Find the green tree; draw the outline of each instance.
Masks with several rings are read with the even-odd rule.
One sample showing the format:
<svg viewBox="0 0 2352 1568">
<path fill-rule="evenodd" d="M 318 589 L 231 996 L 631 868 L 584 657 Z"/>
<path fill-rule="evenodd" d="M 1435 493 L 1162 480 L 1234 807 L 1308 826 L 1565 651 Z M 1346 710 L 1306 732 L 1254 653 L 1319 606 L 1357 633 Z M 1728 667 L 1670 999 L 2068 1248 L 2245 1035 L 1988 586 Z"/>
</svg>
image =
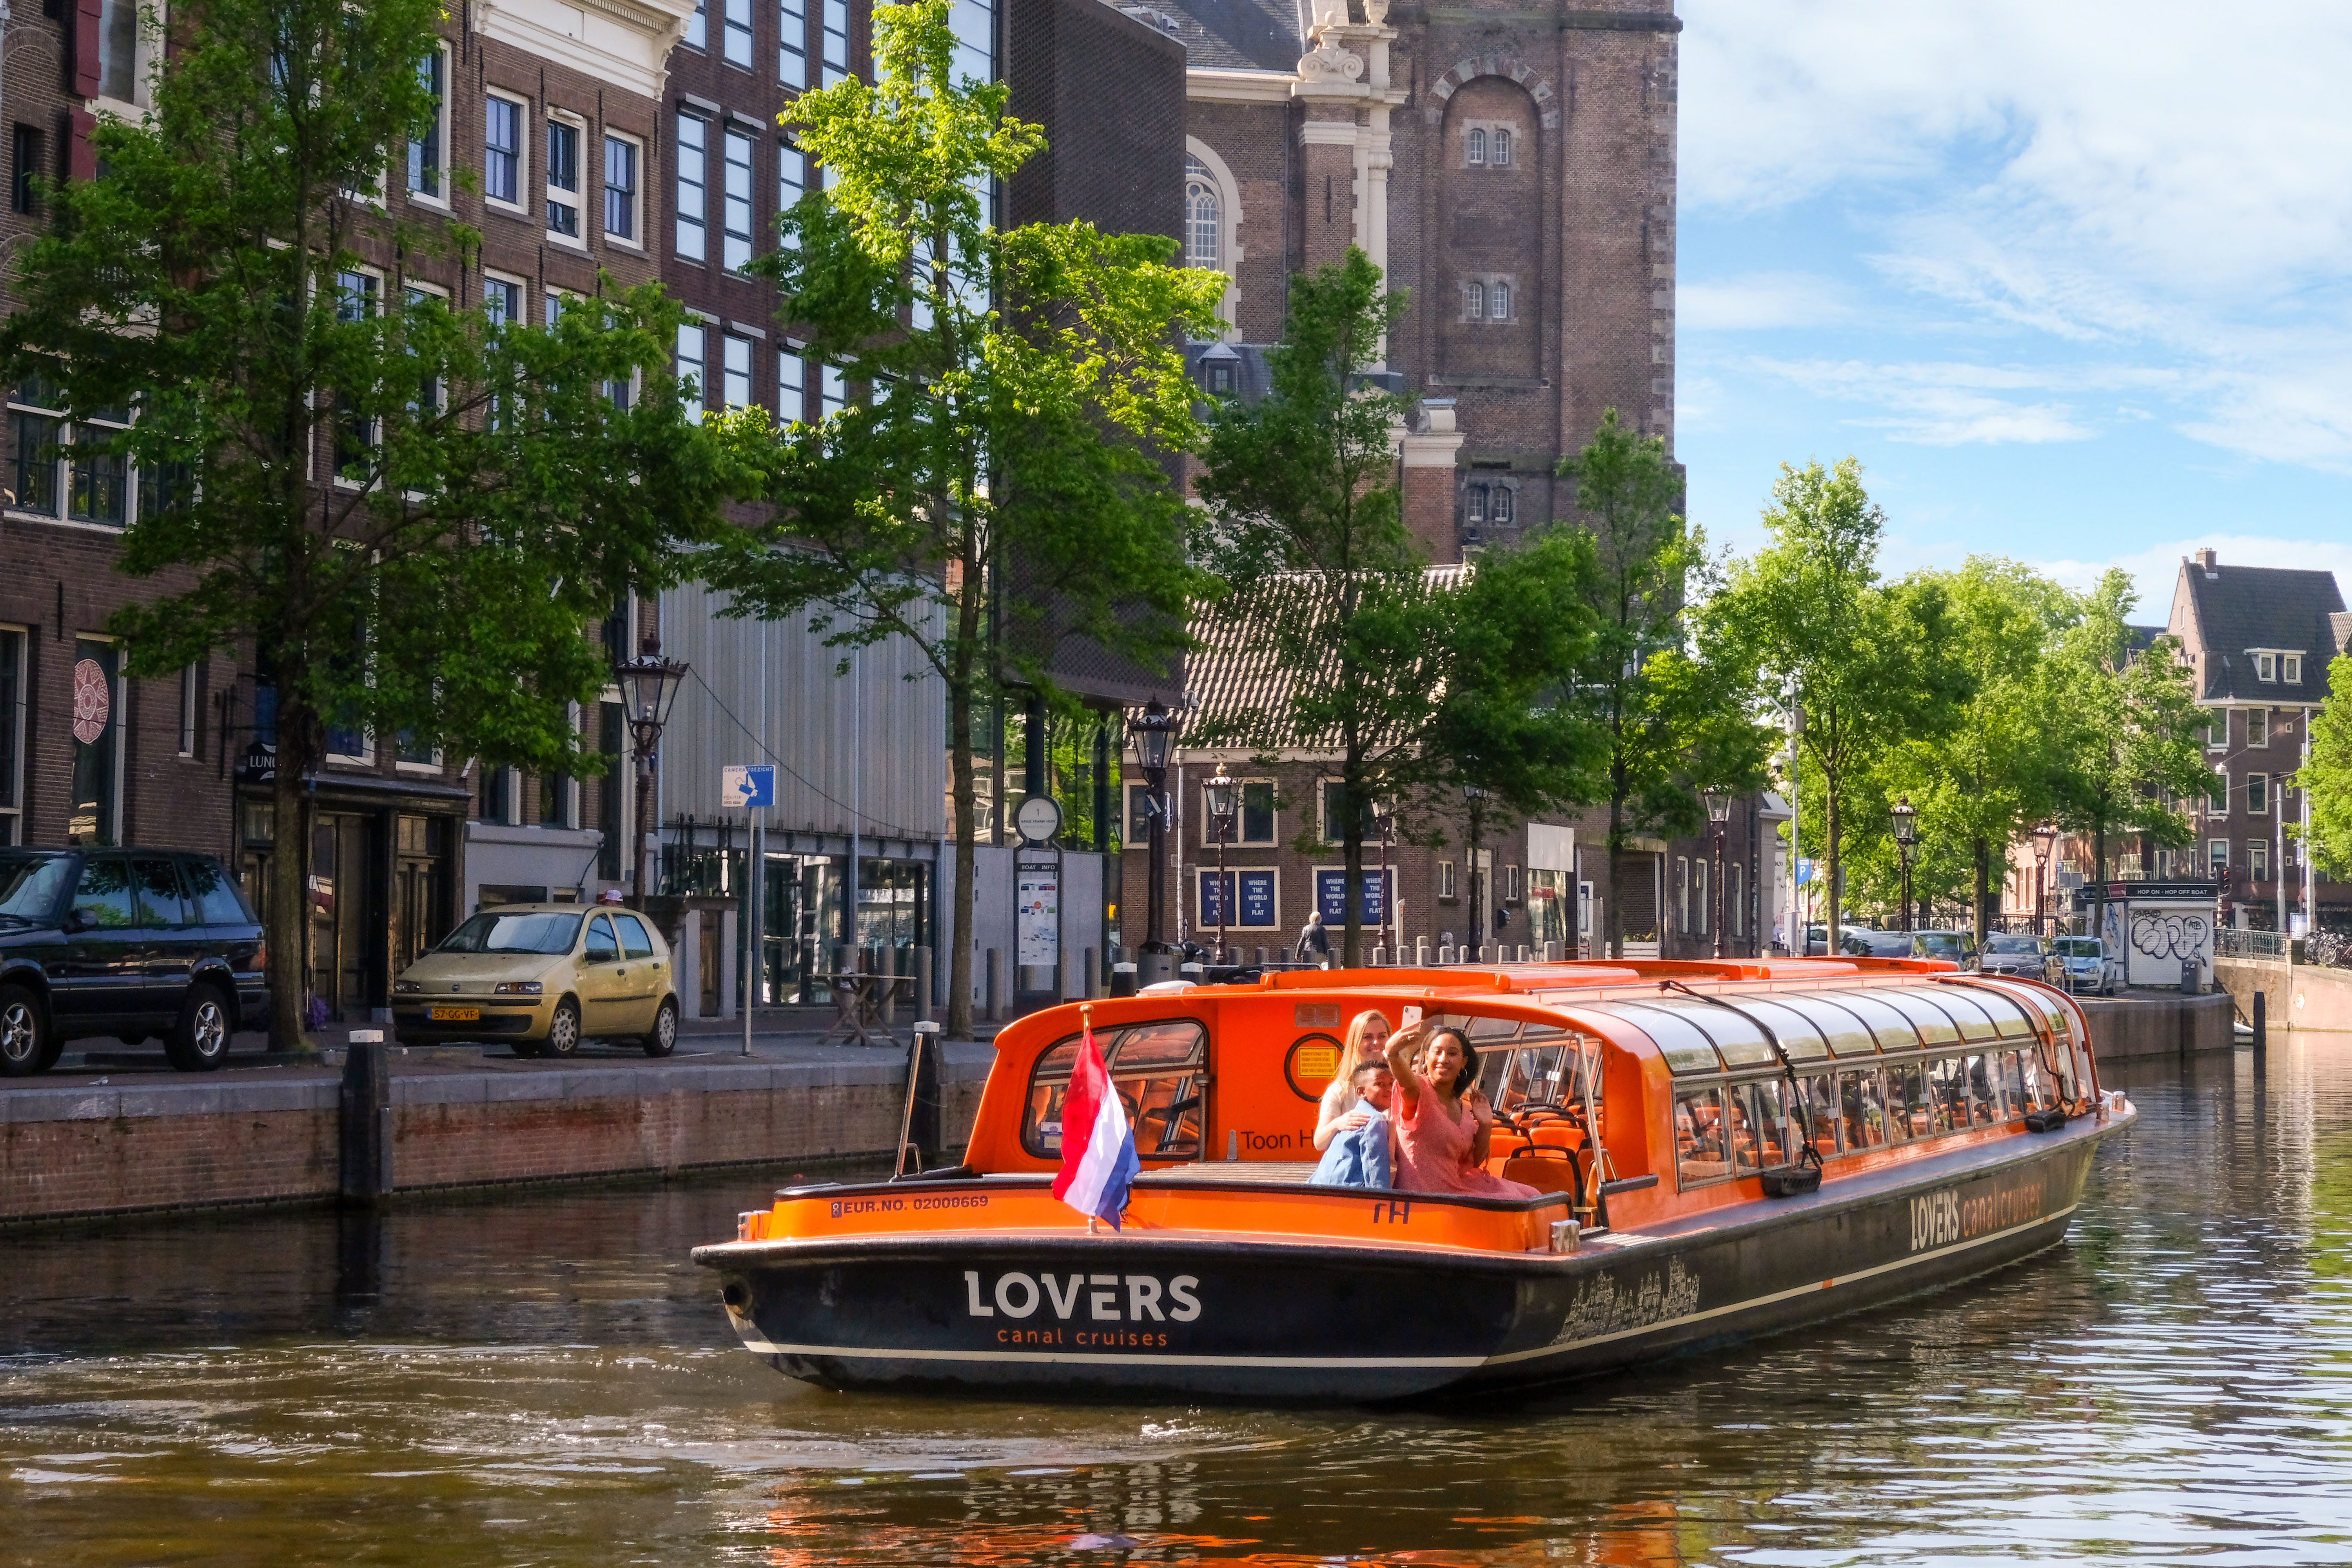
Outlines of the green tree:
<svg viewBox="0 0 2352 1568">
<path fill-rule="evenodd" d="M 2129 577 L 2112 568 L 2083 600 L 2079 619 L 2068 630 L 2053 658 L 2049 695 L 2058 759 L 2053 785 L 2058 826 L 2093 837 L 2095 877 L 2104 881 L 2109 875 L 2108 838 L 2127 832 L 2143 835 L 2157 846 L 2177 847 L 2191 842 L 2187 815 L 2168 803 L 2201 795 L 2212 783 L 2200 737 L 2208 714 L 2197 704 L 2192 679 L 2175 639 L 2163 636 L 2133 658 L 2128 617 L 2137 601 Z"/>
<path fill-rule="evenodd" d="M 1623 956 L 1623 888 L 1636 836 L 1683 836 L 1699 831 L 1706 818 L 1698 792 L 1706 788 L 1744 789 L 1759 784 L 1770 737 L 1754 722 L 1745 698 L 1746 679 L 1708 634 L 1705 648 L 1695 641 L 1704 629 L 1687 615 L 1689 581 L 1706 568 L 1703 540 L 1679 512 L 1683 487 L 1661 439 L 1624 428 L 1612 407 L 1586 447 L 1561 461 L 1559 473 L 1576 481 L 1577 508 L 1588 522 L 1594 561 L 1589 599 L 1596 631 L 1589 658 L 1569 682 L 1578 704 L 1605 741 L 1608 876 L 1604 917 L 1609 956 Z"/>
<path fill-rule="evenodd" d="M 1827 872 L 1826 921 L 1832 952 L 1843 918 L 1842 856 L 1853 788 L 1894 746 L 1947 733 L 1969 689 L 1969 672 L 1950 653 L 1952 635 L 1943 585 L 1929 577 L 1884 584 L 1875 564 L 1885 518 L 1862 485 L 1860 464 L 1850 456 L 1830 469 L 1813 461 L 1801 469 L 1784 465 L 1763 519 L 1770 541 L 1754 558 L 1733 565 L 1725 586 L 1706 607 L 1705 621 L 1738 668 L 1752 670 L 1769 692 L 1792 683 L 1801 708 L 1801 763 L 1819 780 L 1804 799 L 1821 804 L 1816 821 Z"/>
<path fill-rule="evenodd" d="M 2328 668 L 2329 696 L 2311 721 L 2309 758 L 2295 776 L 2296 786 L 2309 791 L 2310 831 L 2306 851 L 2319 869 L 2338 879 L 2352 878 L 2352 654 L 2333 658 Z"/>
<path fill-rule="evenodd" d="M 443 11 L 436 0 L 213 0 L 174 19 L 173 51 L 155 78 L 152 115 L 138 123 L 102 119 L 93 135 L 99 174 L 49 190 L 54 223 L 21 254 L 16 310 L 0 331 L 0 374 L 46 382 L 68 418 L 128 409 L 136 418 L 118 436 L 76 423 L 75 464 L 135 464 L 142 500 L 124 536 L 119 566 L 134 576 L 183 574 L 193 584 L 114 616 L 133 674 L 164 674 L 216 649 L 248 644 L 275 683 L 277 840 L 268 904 L 273 1038 L 282 1047 L 301 1041 L 306 925 L 300 811 L 331 726 L 546 771 L 594 773 L 599 755 L 570 729 L 567 704 L 593 701 L 609 676 L 599 648 L 582 635 L 627 585 L 660 582 L 676 542 L 713 530 L 734 466 L 715 441 L 686 424 L 665 367 L 677 312 L 651 288 L 582 303 L 548 329 L 498 324 L 401 284 L 398 258 L 443 245 L 470 256 L 467 231 L 416 232 L 388 218 L 379 195 L 405 142 L 429 133 L 435 105 L 418 73 Z M 604 390 L 642 374 L 644 395 L 619 407 Z"/>
<path fill-rule="evenodd" d="M 1255 404 L 1229 404 L 1216 412 L 1198 493 L 1215 521 L 1211 553 L 1231 590 L 1219 619 L 1269 653 L 1281 672 L 1280 696 L 1265 709 L 1222 718 L 1192 737 L 1200 744 L 1241 743 L 1265 753 L 1299 747 L 1330 753 L 1338 778 L 1331 806 L 1349 888 L 1362 886 L 1365 842 L 1378 802 L 1425 815 L 1463 784 L 1488 789 L 1499 808 L 1527 814 L 1587 795 L 1580 779 L 1590 772 L 1589 741 L 1574 712 L 1545 694 L 1588 653 L 1591 618 L 1581 598 L 1591 567 L 1589 543 L 1570 536 L 1535 538 L 1517 549 L 1487 552 L 1475 572 L 1433 573 L 1402 523 L 1391 436 L 1402 404 L 1361 382 L 1405 304 L 1358 248 L 1340 261 L 1292 280 L 1284 339 L 1267 353 L 1271 391 Z M 1341 954 L 1349 966 L 1362 962 L 1360 902 L 1349 899 Z M 1309 835 L 1318 837 L 1320 809 L 1308 811 Z"/>
<path fill-rule="evenodd" d="M 1045 665 L 1055 641 L 1075 635 L 1148 663 L 1179 648 L 1188 604 L 1210 585 L 1188 560 L 1191 518 L 1158 456 L 1192 447 L 1199 433 L 1177 336 L 1209 336 L 1223 276 L 1173 266 L 1175 246 L 1161 236 L 1104 236 L 1085 223 L 992 228 L 987 195 L 1045 145 L 1039 130 L 1005 114 L 1006 85 L 953 79 L 950 0 L 917 0 L 874 8 L 876 82 L 848 79 L 797 98 L 783 121 L 829 176 L 781 219 L 783 246 L 756 267 L 780 285 L 782 319 L 861 394 L 839 414 L 781 432 L 770 455 L 773 521 L 709 563 L 709 580 L 735 595 L 730 613 L 775 618 L 803 613 L 834 647 L 906 637 L 945 687 L 957 863 L 946 1032 L 968 1038 L 976 831 L 973 715 L 990 694 L 1049 686 Z"/>
</svg>

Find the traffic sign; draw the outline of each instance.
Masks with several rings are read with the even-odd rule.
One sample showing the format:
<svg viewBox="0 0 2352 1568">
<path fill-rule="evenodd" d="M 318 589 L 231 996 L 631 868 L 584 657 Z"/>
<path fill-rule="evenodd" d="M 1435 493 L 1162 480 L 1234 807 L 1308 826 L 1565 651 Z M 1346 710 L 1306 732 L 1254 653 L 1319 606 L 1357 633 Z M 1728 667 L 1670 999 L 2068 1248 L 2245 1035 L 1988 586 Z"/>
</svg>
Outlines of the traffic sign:
<svg viewBox="0 0 2352 1568">
<path fill-rule="evenodd" d="M 747 809 L 774 806 L 774 767 L 771 764 L 723 765 L 721 800 L 721 809 Z"/>
</svg>

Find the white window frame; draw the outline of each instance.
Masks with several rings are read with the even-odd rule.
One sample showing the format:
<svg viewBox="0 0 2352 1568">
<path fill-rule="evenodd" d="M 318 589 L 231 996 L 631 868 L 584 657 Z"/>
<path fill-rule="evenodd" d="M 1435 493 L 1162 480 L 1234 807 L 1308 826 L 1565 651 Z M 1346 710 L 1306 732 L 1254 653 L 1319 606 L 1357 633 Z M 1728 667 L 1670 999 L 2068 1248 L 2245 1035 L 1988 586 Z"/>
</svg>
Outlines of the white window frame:
<svg viewBox="0 0 2352 1568">
<path fill-rule="evenodd" d="M 2208 731 L 2205 747 L 2208 752 L 2224 752 L 2228 750 L 2230 727 L 2228 708 L 2216 708 L 2209 710 Z"/>
<path fill-rule="evenodd" d="M 708 369 L 709 351 L 709 324 L 696 317 L 681 323 L 677 332 L 675 370 L 679 382 L 686 416 L 689 423 L 701 424 L 707 408 L 709 391 Z M 685 384 L 689 364 L 693 367 L 697 387 L 692 395 L 686 394 Z M 688 357 L 689 333 L 699 346 L 694 356 Z"/>
<path fill-rule="evenodd" d="M 710 117 L 682 109 L 677 113 L 672 163 L 675 195 L 673 252 L 682 259 L 707 264 L 709 234 L 709 139 L 715 124 Z M 698 142 L 690 148 L 686 135 L 689 122 L 695 129 Z M 688 172 L 690 154 L 696 173 L 690 177 Z"/>
<path fill-rule="evenodd" d="M 1483 279 L 1474 279 L 1465 280 L 1463 286 L 1463 319 L 1466 321 L 1476 322 L 1486 321 L 1486 286 Z"/>
<path fill-rule="evenodd" d="M 487 304 L 488 294 L 487 285 L 494 282 L 513 290 L 514 310 L 500 325 L 527 325 L 530 319 L 530 287 L 528 279 L 497 271 L 486 269 L 483 275 L 485 282 L 484 307 L 486 321 L 488 318 Z"/>
<path fill-rule="evenodd" d="M 1441 901 L 1453 901 L 1457 900 L 1457 884 L 1456 863 L 1449 859 L 1442 859 L 1435 862 L 1436 899 Z"/>
<path fill-rule="evenodd" d="M 1507 321 L 1512 320 L 1512 281 L 1507 278 L 1496 278 L 1489 280 L 1487 286 L 1487 320 L 1494 321 Z"/>
<path fill-rule="evenodd" d="M 645 187 L 648 167 L 644 142 L 635 136 L 608 129 L 603 132 L 599 186 L 600 231 L 605 243 L 642 251 L 645 244 Z M 614 188 L 609 181 L 610 148 L 617 144 L 631 149 L 633 181 L 627 192 L 628 220 L 631 226 L 628 235 L 616 234 L 609 226 L 611 197 Z"/>
<path fill-rule="evenodd" d="M 2268 773 L 2250 773 L 2246 780 L 2246 811 L 2249 816 L 2268 816 L 2270 812 L 2271 782 Z"/>
<path fill-rule="evenodd" d="M 437 167 L 440 190 L 436 194 L 421 191 L 413 184 L 406 185 L 406 196 L 411 202 L 447 211 L 451 205 L 451 132 L 450 91 L 454 79 L 452 53 L 446 43 L 436 43 L 428 53 L 438 59 L 440 86 L 438 99 L 439 106 L 431 139 Z"/>
<path fill-rule="evenodd" d="M 2257 681 L 2263 683 L 2275 683 L 2277 676 L 2277 656 L 2269 650 L 2251 650 L 2254 660 Z"/>
<path fill-rule="evenodd" d="M 2230 864 L 2229 847 L 2230 840 L 2223 838 L 2209 839 L 2207 847 L 2209 874 L 2226 874 Z"/>
<path fill-rule="evenodd" d="M 488 208 L 518 216 L 530 216 L 530 209 L 524 197 L 532 188 L 531 139 L 528 130 L 538 121 L 529 95 L 493 85 L 486 85 L 483 90 L 485 109 L 484 132 L 483 199 Z M 512 200 L 493 195 L 488 162 L 492 150 L 488 141 L 488 102 L 492 98 L 514 106 L 517 141 L 511 154 L 515 162 Z"/>
<path fill-rule="evenodd" d="M 1513 130 L 1507 126 L 1499 126 L 1494 129 L 1490 141 L 1489 168 L 1504 168 L 1511 166 L 1513 160 Z"/>
<path fill-rule="evenodd" d="M 2207 814 L 2210 818 L 2226 818 L 2231 813 L 2231 783 L 2228 770 L 2225 766 L 2212 770 L 2220 788 L 2208 795 Z"/>
<path fill-rule="evenodd" d="M 2270 709 L 2258 706 L 2246 709 L 2247 748 L 2267 748 L 2269 744 L 2270 722 Z"/>
<path fill-rule="evenodd" d="M 149 27 L 142 13 L 134 18 L 135 37 L 131 66 L 132 84 L 131 96 L 127 99 L 101 92 L 89 99 L 92 108 L 101 112 L 111 111 L 120 118 L 135 122 L 143 120 L 152 106 L 152 69 L 162 40 L 156 29 Z M 168 10 L 159 3 L 157 9 L 168 26 Z M 68 7 L 65 12 L 69 33 L 73 11 Z M 135 0 L 119 0 L 123 4 L 133 4 Z"/>
<path fill-rule="evenodd" d="M 372 279 L 375 285 L 372 298 L 373 311 L 379 315 L 388 307 L 390 281 L 382 268 L 362 262 L 338 270 L 334 284 L 340 294 L 343 274 Z M 340 431 L 338 421 L 331 405 L 331 416 L 327 423 L 327 439 L 331 482 L 337 488 L 353 490 L 373 487 L 373 479 L 365 484 L 344 477 L 336 459 Z M 379 423 L 370 420 L 366 444 L 372 447 L 381 446 L 383 432 Z"/>
<path fill-rule="evenodd" d="M 2248 842 L 2247 868 L 2250 880 L 2262 881 L 2270 879 L 2271 868 L 2269 865 L 2269 843 L 2260 838 L 2251 838 Z"/>
<path fill-rule="evenodd" d="M 1485 167 L 1487 163 L 1487 151 L 1488 134 L 1485 126 L 1474 124 L 1466 128 L 1465 138 L 1465 164 L 1471 167 Z"/>
<path fill-rule="evenodd" d="M 568 190 L 556 185 L 552 180 L 554 170 L 551 151 L 542 156 L 544 196 L 541 216 L 548 242 L 573 249 L 587 250 L 591 230 L 587 217 L 587 195 L 593 187 L 588 170 L 589 125 L 583 117 L 572 110 L 549 106 L 541 121 L 543 132 L 550 141 L 556 127 L 569 131 L 573 140 L 573 187 Z M 552 226 L 553 209 L 560 205 L 572 210 L 576 232 L 568 236 Z"/>
<path fill-rule="evenodd" d="M 2298 685 L 2302 684 L 2302 656 L 2298 653 L 2282 654 L 2282 668 L 2281 677 L 2283 683 Z"/>
<path fill-rule="evenodd" d="M 1282 915 L 1282 876 L 1278 866 L 1265 864 L 1228 864 L 1223 874 L 1233 881 L 1234 892 L 1232 914 L 1224 928 L 1232 933 L 1277 931 L 1284 929 Z M 1239 883 L 1244 875 L 1270 874 L 1275 880 L 1270 921 L 1262 924 L 1244 924 L 1240 919 Z M 1203 888 L 1219 874 L 1213 863 L 1192 866 L 1192 900 L 1186 913 L 1195 923 L 1195 935 L 1216 931 L 1215 922 L 1200 920 L 1204 907 Z"/>
</svg>

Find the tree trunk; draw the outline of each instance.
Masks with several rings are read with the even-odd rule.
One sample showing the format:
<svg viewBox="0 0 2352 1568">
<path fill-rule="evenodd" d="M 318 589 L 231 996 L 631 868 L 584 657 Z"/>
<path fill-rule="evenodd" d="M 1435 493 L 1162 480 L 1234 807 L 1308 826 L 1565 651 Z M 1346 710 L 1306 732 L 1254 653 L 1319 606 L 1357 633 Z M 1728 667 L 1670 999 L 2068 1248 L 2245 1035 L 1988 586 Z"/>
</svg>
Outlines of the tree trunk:
<svg viewBox="0 0 2352 1568">
<path fill-rule="evenodd" d="M 1361 966 L 1362 916 L 1361 877 L 1363 867 L 1363 839 L 1361 816 L 1353 809 L 1358 789 L 1352 783 L 1346 793 L 1350 808 L 1344 834 L 1343 874 L 1344 931 L 1342 948 L 1342 967 L 1352 969 Z"/>
<path fill-rule="evenodd" d="M 1980 951 L 1990 932 L 1990 847 L 1986 838 L 1979 834 L 1972 841 L 1974 878 L 1973 882 L 1973 910 L 1974 941 Z"/>
<path fill-rule="evenodd" d="M 975 794 L 970 690 L 967 684 L 961 690 L 951 688 L 950 763 L 955 837 L 955 892 L 952 913 L 951 952 L 943 1035 L 950 1040 L 973 1039 L 971 1002 L 973 928 L 975 903 L 976 851 Z"/>
<path fill-rule="evenodd" d="M 1622 961 L 1623 957 L 1623 902 L 1622 888 L 1623 852 L 1622 811 L 1623 798 L 1621 793 L 1612 799 L 1607 852 L 1608 867 L 1609 905 L 1605 919 L 1608 957 Z"/>
<path fill-rule="evenodd" d="M 1836 956 L 1840 951 L 1842 930 L 1842 874 L 1840 843 L 1842 826 L 1837 774 L 1825 768 L 1822 772 L 1824 789 L 1824 835 L 1827 885 L 1825 931 L 1825 956 Z"/>
<path fill-rule="evenodd" d="M 2105 820 L 2103 816 L 2095 826 L 2094 835 L 2094 862 L 2092 880 L 2095 883 L 2104 883 L 2107 879 L 2105 842 L 2106 835 Z"/>
<path fill-rule="evenodd" d="M 307 754 L 308 718 L 298 707 L 286 701 L 288 688 L 282 679 L 276 721 L 277 745 L 272 789 L 273 833 L 266 939 L 269 989 L 269 1049 L 289 1053 L 313 1048 L 306 1037 L 306 984 L 309 912 L 305 877 L 309 836 L 302 784 L 309 762 Z"/>
</svg>

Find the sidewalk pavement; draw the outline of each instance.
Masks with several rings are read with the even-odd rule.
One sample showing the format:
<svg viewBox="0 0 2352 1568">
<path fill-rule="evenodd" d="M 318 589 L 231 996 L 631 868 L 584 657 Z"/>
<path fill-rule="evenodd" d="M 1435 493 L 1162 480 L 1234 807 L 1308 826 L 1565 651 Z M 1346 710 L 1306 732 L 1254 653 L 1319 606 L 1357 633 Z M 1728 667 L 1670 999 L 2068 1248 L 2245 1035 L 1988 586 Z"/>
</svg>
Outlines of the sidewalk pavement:
<svg viewBox="0 0 2352 1568">
<path fill-rule="evenodd" d="M 157 1041 L 134 1047 L 107 1037 L 68 1041 L 54 1070 L 28 1078 L 0 1080 L 0 1094 L 11 1088 L 70 1088 L 156 1075 L 195 1081 L 232 1073 L 239 1079 L 298 1080 L 341 1075 L 348 1034 L 356 1029 L 390 1026 L 354 1023 L 327 1026 L 313 1034 L 322 1048 L 314 1056 L 301 1058 L 268 1051 L 266 1035 L 256 1030 L 234 1035 L 227 1058 L 215 1075 L 176 1074 Z M 394 1075 L 493 1071 L 524 1074 L 535 1072 L 622 1071 L 650 1067 L 723 1067 L 743 1062 L 741 1021 L 694 1020 L 683 1022 L 676 1052 L 667 1058 L 648 1058 L 638 1046 L 588 1040 L 571 1058 L 518 1058 L 509 1044 L 394 1047 L 389 1063 Z M 889 1030 L 890 1045 L 871 1047 L 818 1043 L 835 1016 L 829 1007 L 764 1010 L 755 1018 L 750 1059 L 772 1063 L 862 1064 L 887 1061 L 903 1065 L 909 1037 L 909 1020 L 902 1019 Z M 950 1058 L 985 1062 L 992 1053 L 988 1044 L 1001 1025 L 974 1024 L 979 1043 L 948 1043 Z"/>
</svg>

